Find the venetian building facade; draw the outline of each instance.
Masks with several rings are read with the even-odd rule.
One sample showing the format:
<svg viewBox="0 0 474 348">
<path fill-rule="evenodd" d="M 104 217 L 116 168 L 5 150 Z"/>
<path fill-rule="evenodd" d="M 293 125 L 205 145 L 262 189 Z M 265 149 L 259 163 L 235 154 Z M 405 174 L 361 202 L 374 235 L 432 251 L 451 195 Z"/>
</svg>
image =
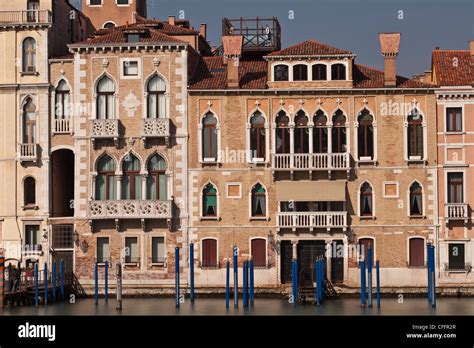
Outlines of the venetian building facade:
<svg viewBox="0 0 474 348">
<path fill-rule="evenodd" d="M 68 53 L 66 44 L 84 39 L 88 34 L 90 29 L 89 22 L 80 12 L 62 0 L 32 0 L 26 1 L 15 0 L 2 3 L 0 14 L 0 40 L 3 48 L 0 58 L 2 68 L 0 78 L 0 102 L 2 110 L 0 157 L 1 186 L 0 205 L 0 238 L 7 258 L 15 266 L 19 261 L 24 266 L 31 266 L 35 261 L 47 262 L 51 260 L 50 248 L 52 236 L 49 222 L 51 217 L 52 206 L 50 194 L 51 182 L 50 174 L 53 151 L 50 134 L 51 128 L 50 120 L 53 110 L 51 102 L 51 87 L 49 78 L 50 60 Z"/>
<path fill-rule="evenodd" d="M 447 50 L 437 49 L 432 52 L 432 70 L 430 76 L 432 83 L 436 85 L 437 108 L 438 178 L 438 191 L 439 221 L 440 225 L 438 251 L 440 274 L 440 284 L 452 285 L 471 284 L 474 280 L 471 270 L 474 259 L 474 252 L 472 222 L 472 208 L 474 204 L 474 195 L 472 185 L 474 178 L 473 164 L 474 160 L 474 126 L 473 122 L 474 114 L 474 94 L 473 90 L 474 82 L 474 41 L 470 41 L 468 50 Z"/>
<path fill-rule="evenodd" d="M 262 33 L 260 47 L 251 46 L 236 22 L 231 32 L 223 32 L 223 56 L 202 57 L 191 81 L 189 95 L 190 148 L 196 149 L 189 157 L 190 219 L 189 241 L 194 241 L 197 254 L 196 285 L 224 285 L 225 261 L 232 256 L 232 246 L 237 246 L 241 261 L 253 256 L 256 266 L 256 284 L 262 287 L 272 287 L 291 283 L 291 259 L 299 258 L 301 286 L 312 286 L 314 261 L 328 249 L 347 251 L 326 258 L 327 277 L 334 282 L 351 286 L 358 285 L 357 261 L 363 246 L 371 245 L 380 264 L 385 286 L 425 286 L 426 242 L 436 240 L 436 99 L 431 85 L 395 76 L 400 35 L 396 33 L 380 34 L 380 42 L 386 70 L 380 71 L 355 63 L 355 54 L 311 40 L 283 49 L 279 49 L 279 32 Z M 280 28 L 271 19 L 268 28 Z"/>
</svg>

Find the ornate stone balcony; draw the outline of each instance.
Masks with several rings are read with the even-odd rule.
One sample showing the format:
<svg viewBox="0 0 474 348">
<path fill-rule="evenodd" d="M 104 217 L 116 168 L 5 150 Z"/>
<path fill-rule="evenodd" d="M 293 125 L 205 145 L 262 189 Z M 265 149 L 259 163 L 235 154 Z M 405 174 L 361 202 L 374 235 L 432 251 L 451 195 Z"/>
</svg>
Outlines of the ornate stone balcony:
<svg viewBox="0 0 474 348">
<path fill-rule="evenodd" d="M 24 26 L 29 26 L 52 25 L 52 13 L 48 10 L 26 10 L 24 11 L 0 11 L 0 27 L 7 28 L 5 27 Z"/>
<path fill-rule="evenodd" d="M 38 144 L 34 143 L 30 144 L 31 143 L 21 143 L 23 144 L 19 144 L 18 155 L 18 160 L 21 162 L 36 162 L 38 159 L 39 152 L 38 148 Z"/>
<path fill-rule="evenodd" d="M 88 211 L 88 216 L 91 220 L 97 220 L 114 219 L 119 230 L 119 223 L 121 219 L 140 219 L 142 222 L 142 227 L 145 228 L 144 224 L 146 219 L 166 219 L 169 223 L 172 217 L 172 208 L 171 201 L 145 200 L 93 200 L 89 202 Z"/>
<path fill-rule="evenodd" d="M 326 228 L 328 231 L 332 228 L 342 228 L 345 230 L 347 226 L 347 212 L 283 212 L 277 213 L 277 226 L 279 229 L 284 228 L 291 228 L 293 231 L 297 228 L 309 228 L 311 231 L 315 228 Z"/>
<path fill-rule="evenodd" d="M 157 138 L 161 137 L 165 138 L 166 144 L 169 145 L 170 129 L 170 119 L 166 118 L 147 118 L 142 120 L 142 140 L 146 143 L 147 138 Z"/>
<path fill-rule="evenodd" d="M 342 171 L 347 171 L 349 174 L 350 168 L 350 160 L 349 153 L 313 153 L 303 154 L 290 153 L 286 154 L 273 154 L 272 159 L 272 171 L 310 171 L 308 172 L 316 171 L 328 171 L 330 173 L 335 170 Z"/>
<path fill-rule="evenodd" d="M 95 119 L 91 121 L 91 139 L 94 146 L 97 139 L 113 139 L 116 147 L 118 143 L 119 131 L 119 123 L 118 119 Z"/>
<path fill-rule="evenodd" d="M 56 134 L 72 134 L 71 123 L 72 123 L 70 118 L 65 118 L 63 119 L 54 119 L 53 122 L 54 127 L 53 129 L 53 133 Z"/>
<path fill-rule="evenodd" d="M 468 217 L 469 219 L 468 212 L 468 204 L 466 203 L 446 203 L 445 206 L 445 218 L 447 223 L 451 220 L 463 220 L 467 223 Z"/>
</svg>

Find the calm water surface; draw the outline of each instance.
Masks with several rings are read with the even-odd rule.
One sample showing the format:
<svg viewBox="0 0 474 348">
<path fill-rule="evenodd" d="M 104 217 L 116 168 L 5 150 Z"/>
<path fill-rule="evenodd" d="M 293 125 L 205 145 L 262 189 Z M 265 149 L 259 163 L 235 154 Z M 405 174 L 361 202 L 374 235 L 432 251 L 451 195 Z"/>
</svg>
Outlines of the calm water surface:
<svg viewBox="0 0 474 348">
<path fill-rule="evenodd" d="M 75 304 L 65 303 L 57 303 L 52 305 L 33 307 L 35 306 L 0 309 L 0 315 L 133 315 L 474 315 L 474 298 L 437 298 L 437 305 L 435 309 L 430 306 L 426 298 L 407 298 L 400 304 L 397 298 L 382 298 L 380 309 L 374 308 L 361 308 L 359 299 L 353 298 L 326 300 L 324 304 L 318 307 L 310 304 L 294 306 L 281 299 L 256 298 L 254 306 L 248 309 L 242 308 L 242 301 L 240 300 L 238 309 L 233 309 L 233 300 L 231 299 L 229 311 L 225 307 L 225 298 L 196 298 L 193 306 L 187 298 L 181 305 L 179 309 L 175 308 L 174 298 L 123 298 L 123 310 L 117 312 L 115 299 L 110 299 L 106 304 L 103 298 L 99 300 L 99 305 L 94 305 L 94 299 L 79 299 Z"/>
</svg>

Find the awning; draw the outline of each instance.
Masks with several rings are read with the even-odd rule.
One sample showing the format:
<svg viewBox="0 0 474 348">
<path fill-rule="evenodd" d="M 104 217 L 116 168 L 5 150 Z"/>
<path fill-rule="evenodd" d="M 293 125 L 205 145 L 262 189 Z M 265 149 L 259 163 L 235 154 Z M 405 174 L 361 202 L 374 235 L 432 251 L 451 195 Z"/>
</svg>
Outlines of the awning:
<svg viewBox="0 0 474 348">
<path fill-rule="evenodd" d="M 341 180 L 337 181 L 329 181 L 288 181 L 276 182 L 276 197 L 277 201 L 346 201 L 346 182 Z"/>
</svg>

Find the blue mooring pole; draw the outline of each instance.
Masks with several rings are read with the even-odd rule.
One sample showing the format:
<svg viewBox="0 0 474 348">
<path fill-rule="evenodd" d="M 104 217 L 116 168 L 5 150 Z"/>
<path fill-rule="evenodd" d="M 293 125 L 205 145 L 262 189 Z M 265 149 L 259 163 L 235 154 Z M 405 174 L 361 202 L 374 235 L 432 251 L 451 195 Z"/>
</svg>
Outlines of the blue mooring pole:
<svg viewBox="0 0 474 348">
<path fill-rule="evenodd" d="M 179 293 L 180 289 L 179 270 L 179 249 L 177 246 L 175 249 L 175 300 L 176 308 L 179 308 L 180 306 L 180 302 Z"/>
<path fill-rule="evenodd" d="M 48 269 L 47 262 L 45 262 L 44 267 L 44 303 L 46 306 L 48 302 Z"/>
<path fill-rule="evenodd" d="M 371 308 L 372 306 L 372 264 L 373 266 L 372 259 L 372 255 L 373 251 L 371 247 L 369 245 L 367 259 L 368 280 L 368 307 Z"/>
<path fill-rule="evenodd" d="M 376 270 L 376 285 L 377 303 L 377 308 L 380 308 L 380 269 L 379 260 L 376 260 L 375 266 Z"/>
<path fill-rule="evenodd" d="M 228 259 L 226 262 L 226 309 L 230 308 L 229 307 L 230 283 L 230 263 Z"/>
<path fill-rule="evenodd" d="M 318 306 L 320 305 L 319 296 L 319 286 L 318 282 L 319 278 L 319 266 L 318 259 L 317 261 L 316 259 L 314 269 L 315 267 L 315 295 L 316 305 Z"/>
<path fill-rule="evenodd" d="M 238 308 L 238 251 L 237 246 L 234 246 L 233 249 L 233 260 L 234 280 L 234 308 Z"/>
<path fill-rule="evenodd" d="M 247 274 L 248 272 L 247 261 L 244 261 L 243 264 L 243 306 L 244 308 L 248 307 L 248 284 L 247 282 L 248 278 Z"/>
<path fill-rule="evenodd" d="M 293 265 L 293 270 L 292 274 L 293 284 L 293 302 L 295 307 L 298 303 L 298 261 L 296 258 L 292 261 Z"/>
<path fill-rule="evenodd" d="M 94 274 L 95 284 L 95 305 L 98 305 L 98 262 L 95 262 Z"/>
<path fill-rule="evenodd" d="M 361 307 L 365 307 L 366 303 L 366 279 L 365 270 L 366 272 L 365 265 L 365 261 L 359 261 L 360 274 L 361 278 Z"/>
<path fill-rule="evenodd" d="M 64 273 L 65 267 L 64 260 L 61 260 L 60 263 L 60 287 L 61 297 L 63 301 L 65 299 L 64 284 Z"/>
<path fill-rule="evenodd" d="M 108 274 L 109 264 L 107 260 L 105 263 L 104 279 L 105 287 L 104 292 L 105 302 L 108 302 Z"/>
<path fill-rule="evenodd" d="M 195 298 L 194 289 L 194 244 L 192 243 L 190 243 L 189 248 L 189 262 L 190 282 L 190 299 L 191 303 L 194 303 L 194 296 Z"/>
<path fill-rule="evenodd" d="M 53 261 L 52 266 L 52 298 L 53 302 L 56 302 L 56 292 L 57 278 L 56 280 L 57 272 L 57 268 L 56 261 Z"/>
<path fill-rule="evenodd" d="M 252 258 L 249 262 L 250 283 L 249 286 L 249 293 L 250 305 L 252 305 L 253 307 L 254 301 L 254 262 Z"/>
<path fill-rule="evenodd" d="M 427 246 L 427 264 L 428 280 L 427 285 L 428 283 L 428 301 L 431 305 L 431 289 L 432 285 L 431 274 L 431 244 L 428 243 Z"/>
<path fill-rule="evenodd" d="M 38 286 L 39 288 L 39 283 L 38 279 L 39 275 L 38 267 L 38 264 L 37 261 L 34 265 L 34 272 L 35 290 L 35 305 L 38 306 L 39 302 L 39 291 Z"/>
<path fill-rule="evenodd" d="M 432 284 L 432 307 L 436 307 L 436 283 L 435 278 L 436 280 L 435 273 L 435 248 L 432 244 L 431 248 L 431 252 L 432 256 L 431 255 L 432 265 L 432 272 L 431 276 Z"/>
<path fill-rule="evenodd" d="M 324 290 L 324 279 L 325 281 L 324 272 L 324 260 L 322 257 L 319 262 L 320 272 L 320 298 L 321 304 L 324 300 L 325 295 Z"/>
</svg>

